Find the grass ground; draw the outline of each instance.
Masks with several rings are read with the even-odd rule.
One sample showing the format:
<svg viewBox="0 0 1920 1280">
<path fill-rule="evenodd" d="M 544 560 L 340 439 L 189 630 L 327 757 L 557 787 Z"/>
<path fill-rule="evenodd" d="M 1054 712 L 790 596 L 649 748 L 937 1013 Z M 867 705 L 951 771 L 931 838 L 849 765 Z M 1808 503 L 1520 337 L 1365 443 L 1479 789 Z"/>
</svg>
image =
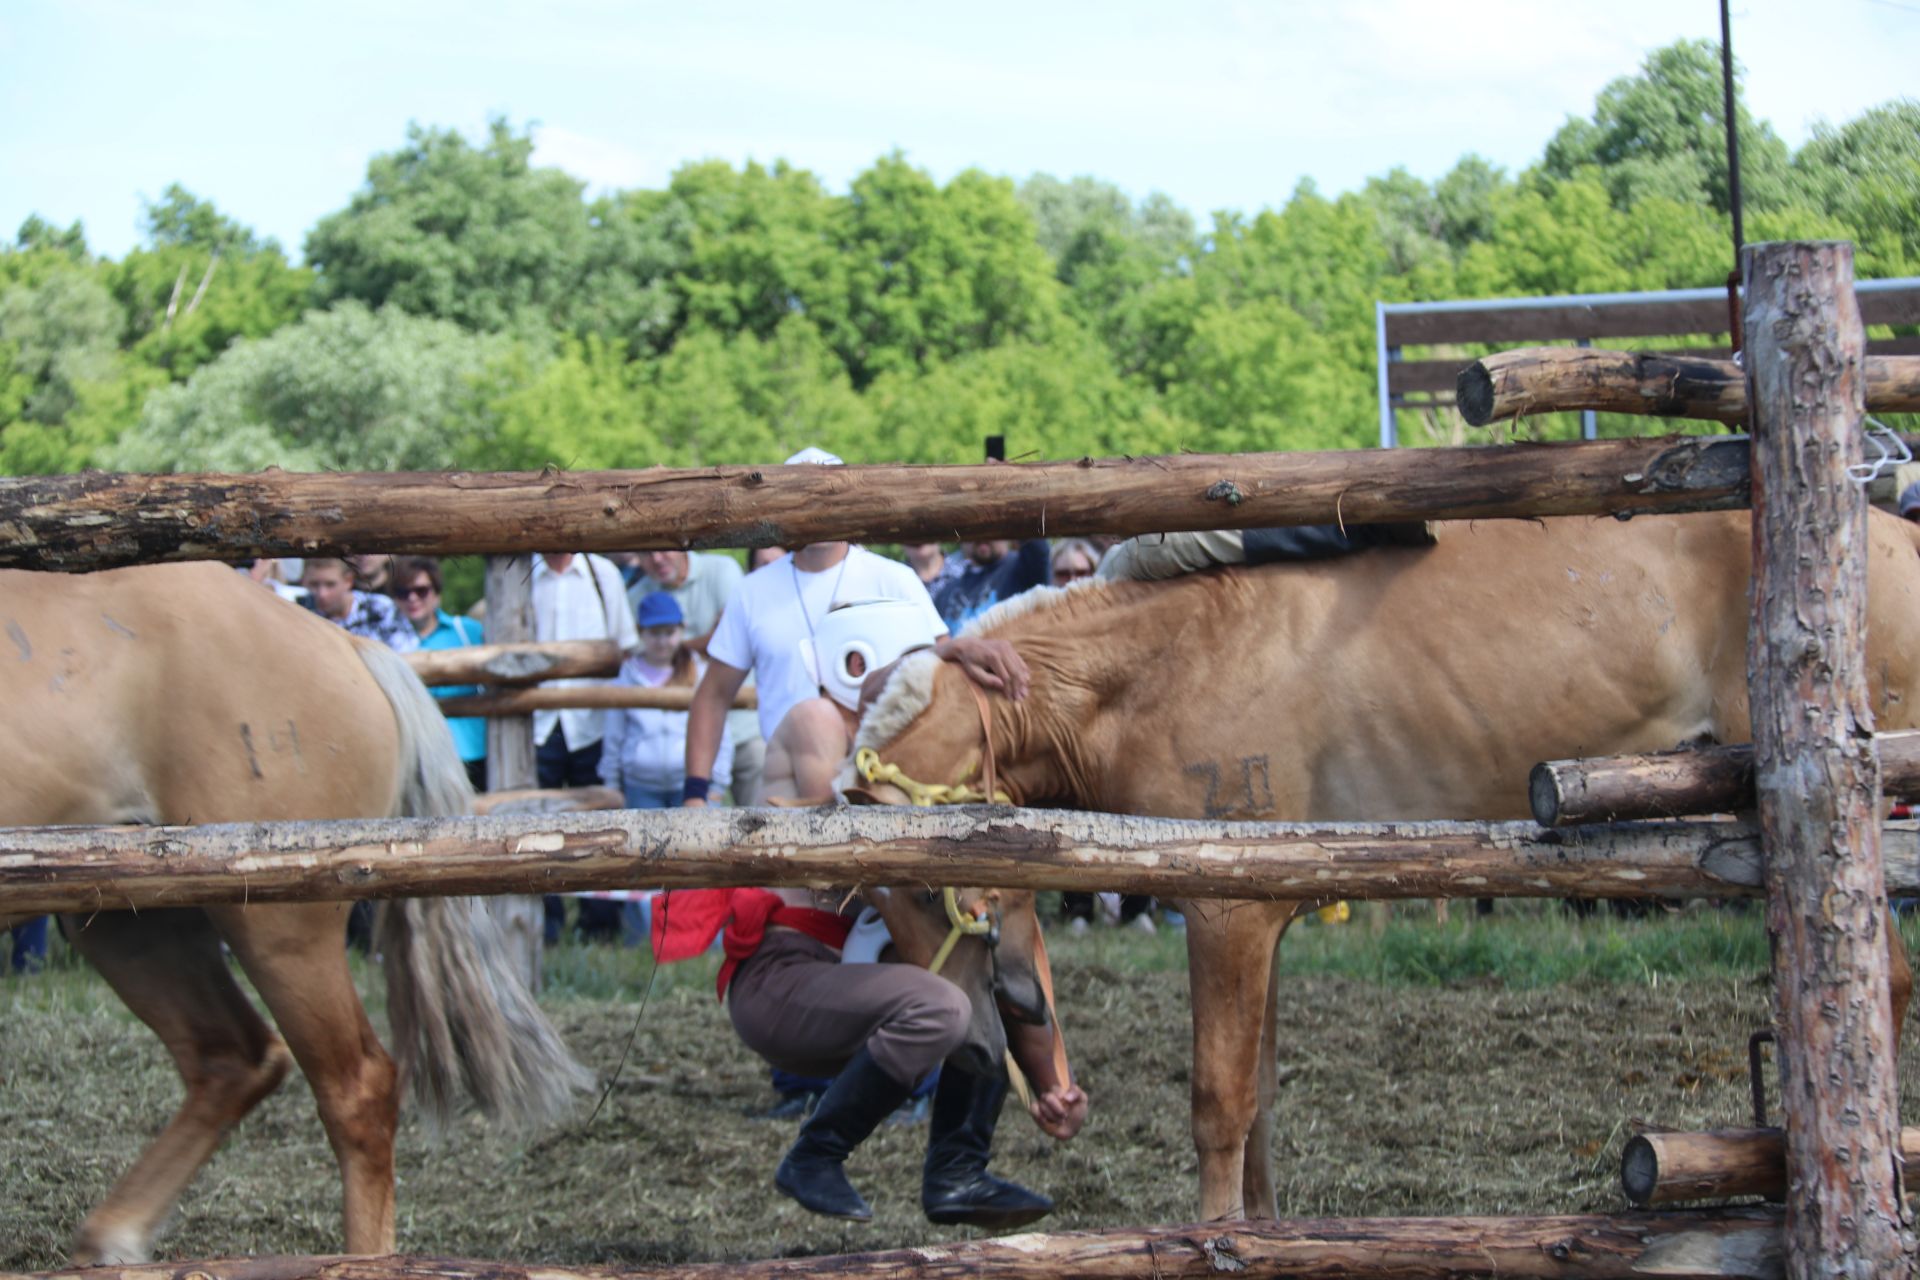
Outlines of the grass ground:
<svg viewBox="0 0 1920 1280">
<path fill-rule="evenodd" d="M 1361 915 L 1347 927 L 1297 927 L 1284 948 L 1281 1120 L 1275 1150 L 1282 1214 L 1534 1213 L 1618 1209 L 1617 1157 L 1635 1119 L 1687 1128 L 1743 1123 L 1747 1110 L 1745 1038 L 1767 1019 L 1766 946 L 1757 915 L 1700 910 L 1643 921 L 1573 920 L 1546 906 L 1506 903 L 1492 920 L 1475 921 L 1464 903 L 1446 927 L 1410 906 L 1378 937 Z M 879 1212 L 871 1227 L 851 1227 L 809 1217 L 773 1192 L 770 1177 L 793 1126 L 749 1117 L 769 1100 L 764 1067 L 737 1044 L 712 996 L 710 961 L 653 973 L 643 953 L 568 945 L 549 953 L 546 1005 L 580 1055 L 613 1084 L 597 1116 L 523 1139 L 470 1116 L 438 1141 L 408 1121 L 399 1151 L 401 1246 L 409 1251 L 568 1262 L 724 1259 L 897 1246 L 953 1237 L 919 1217 L 916 1194 L 925 1127 L 884 1127 L 850 1165 Z M 1101 930 L 1050 939 L 1075 1066 L 1094 1099 L 1094 1120 L 1074 1144 L 1056 1146 L 1016 1114 L 1004 1120 L 995 1168 L 1054 1194 L 1060 1228 L 1185 1220 L 1195 1212 L 1194 1160 L 1187 1134 L 1188 1032 L 1184 949 L 1176 935 Z M 158 1046 L 87 970 L 62 958 L 49 973 L 0 985 L 0 1271 L 54 1266 L 73 1227 L 171 1112 L 179 1090 Z M 195 1184 L 161 1245 L 161 1256 L 324 1251 L 339 1247 L 338 1180 L 304 1085 L 295 1079 L 238 1128 Z M 1909 1064 L 1901 1073 L 1906 1114 L 1920 1105 L 1920 1077 Z M 361 965 L 360 983 L 380 1021 L 378 970 Z"/>
</svg>

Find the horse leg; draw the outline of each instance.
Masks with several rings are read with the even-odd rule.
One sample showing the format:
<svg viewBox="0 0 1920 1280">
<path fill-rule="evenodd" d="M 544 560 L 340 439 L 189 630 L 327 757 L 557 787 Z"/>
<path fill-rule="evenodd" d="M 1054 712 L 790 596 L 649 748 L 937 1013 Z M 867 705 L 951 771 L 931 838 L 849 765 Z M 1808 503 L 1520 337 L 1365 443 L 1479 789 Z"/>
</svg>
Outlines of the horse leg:
<svg viewBox="0 0 1920 1280">
<path fill-rule="evenodd" d="M 80 1265 L 144 1262 L 167 1215 L 229 1128 L 279 1085 L 291 1064 L 287 1050 L 240 989 L 221 954 L 218 937 L 201 910 L 169 910 L 70 918 L 72 940 L 133 1012 L 154 1031 L 172 1055 L 186 1090 L 179 1112 L 87 1217 L 76 1234 L 72 1257 Z"/>
<path fill-rule="evenodd" d="M 1273 1172 L 1274 1111 L 1278 1080 L 1278 937 L 1269 964 L 1268 984 L 1256 1072 L 1256 1107 L 1243 1158 L 1243 1184 L 1245 1217 L 1271 1220 L 1277 1217 L 1277 1198 Z M 1282 921 L 1280 928 L 1283 937 L 1287 922 Z"/>
<path fill-rule="evenodd" d="M 397 1071 L 371 1026 L 349 973 L 344 942 L 349 902 L 208 908 L 271 1012 L 310 1085 L 342 1178 L 345 1250 L 349 1254 L 390 1254 L 395 1246 L 394 1141 L 398 1117 Z"/>
<path fill-rule="evenodd" d="M 1195 902 L 1182 905 L 1186 912 L 1193 1025 L 1192 1124 L 1201 1181 L 1201 1216 L 1207 1220 L 1245 1215 L 1244 1175 L 1247 1150 L 1258 1105 L 1257 1067 L 1263 1038 L 1263 1018 L 1253 1011 L 1264 1010 L 1271 983 L 1273 951 L 1281 930 L 1296 904 L 1289 902 Z"/>
</svg>

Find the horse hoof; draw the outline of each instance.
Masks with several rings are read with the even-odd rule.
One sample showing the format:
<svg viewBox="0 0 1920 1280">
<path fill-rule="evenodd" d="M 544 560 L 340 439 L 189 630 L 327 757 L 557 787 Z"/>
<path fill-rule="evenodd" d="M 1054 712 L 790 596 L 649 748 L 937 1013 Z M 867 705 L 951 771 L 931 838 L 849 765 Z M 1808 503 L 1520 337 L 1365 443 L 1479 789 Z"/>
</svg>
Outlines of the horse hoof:
<svg viewBox="0 0 1920 1280">
<path fill-rule="evenodd" d="M 70 1264 L 76 1267 L 115 1265 L 139 1265 L 151 1261 L 151 1255 L 146 1243 L 130 1233 L 82 1227 L 69 1254 Z"/>
</svg>

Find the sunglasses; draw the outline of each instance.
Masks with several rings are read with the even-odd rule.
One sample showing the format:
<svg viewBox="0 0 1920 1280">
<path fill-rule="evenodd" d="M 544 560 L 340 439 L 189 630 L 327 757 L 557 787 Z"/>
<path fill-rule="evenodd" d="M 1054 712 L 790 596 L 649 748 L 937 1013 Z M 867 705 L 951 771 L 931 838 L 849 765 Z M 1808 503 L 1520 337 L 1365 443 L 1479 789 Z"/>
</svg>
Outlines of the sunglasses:
<svg viewBox="0 0 1920 1280">
<path fill-rule="evenodd" d="M 399 593 L 400 598 L 404 599 L 423 598 L 437 593 L 435 588 L 430 585 L 420 586 L 416 585 L 406 588 Z"/>
<path fill-rule="evenodd" d="M 1054 584 L 1058 585 L 1081 579 L 1093 577 L 1095 571 L 1091 569 L 1061 569 L 1054 572 L 1053 577 Z"/>
</svg>

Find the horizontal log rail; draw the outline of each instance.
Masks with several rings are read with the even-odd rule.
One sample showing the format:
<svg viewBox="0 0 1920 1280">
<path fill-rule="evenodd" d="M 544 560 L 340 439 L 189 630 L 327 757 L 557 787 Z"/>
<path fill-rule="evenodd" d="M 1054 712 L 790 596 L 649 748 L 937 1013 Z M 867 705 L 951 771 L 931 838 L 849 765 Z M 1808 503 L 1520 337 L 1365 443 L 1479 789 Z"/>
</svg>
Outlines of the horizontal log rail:
<svg viewBox="0 0 1920 1280">
<path fill-rule="evenodd" d="M 1456 405 L 1468 424 L 1476 426 L 1518 416 L 1583 410 L 1743 423 L 1748 412 L 1745 374 L 1733 361 L 1647 353 L 1556 347 L 1514 349 L 1484 357 L 1462 368 L 1456 381 Z M 1865 357 L 1866 407 L 1871 412 L 1920 412 L 1920 356 L 1870 356 Z"/>
<path fill-rule="evenodd" d="M 1012 1235 L 861 1254 L 685 1265 L 560 1266 L 418 1257 L 271 1257 L 105 1266 L 41 1273 L 37 1280 L 428 1280 L 793 1280 L 800 1277 L 920 1277 L 929 1280 L 1172 1280 L 1233 1275 L 1245 1280 L 1285 1277 L 1412 1280 L 1452 1280 L 1485 1274 L 1529 1280 L 1644 1280 L 1649 1274 L 1676 1280 L 1779 1275 L 1780 1218 L 1772 1209 L 1756 1207 L 1720 1211 L 1490 1218 L 1398 1218 L 1217 1221 L 1180 1226 Z"/>
<path fill-rule="evenodd" d="M 1534 818 L 1544 826 L 1566 826 L 1618 820 L 1655 819 L 1730 812 L 1752 808 L 1755 802 L 1752 744 L 1736 744 L 1636 755 L 1541 762 L 1529 774 L 1529 797 Z M 1874 735 L 1882 772 L 1882 795 L 1890 800 L 1920 800 L 1920 730 Z"/>
<path fill-rule="evenodd" d="M 1785 1133 L 1779 1127 L 1691 1132 L 1654 1132 L 1636 1135 L 1628 1141 L 1622 1155 L 1622 1188 L 1630 1203 L 1641 1209 L 1701 1200 L 1745 1196 L 1781 1197 L 1786 1190 Z M 1904 1176 L 1909 1185 L 1920 1172 L 1920 1128 L 1902 1128 L 1899 1149 Z"/>
<path fill-rule="evenodd" d="M 404 655 L 417 676 L 428 686 L 453 686 L 474 684 L 525 685 L 554 679 L 610 677 L 618 673 L 623 655 L 619 646 L 610 639 L 475 645 L 452 649 L 420 650 Z"/>
<path fill-rule="evenodd" d="M 979 806 L 932 809 L 839 806 L 815 809 L 698 809 L 209 825 L 196 827 L 52 827 L 0 829 L 0 911 L 37 912 L 464 894 L 542 893 L 610 888 L 846 884 L 912 884 L 1140 892 L 1170 898 L 1663 897 L 1758 895 L 1764 871 L 1755 829 L 1739 822 L 1673 822 L 1546 830 L 1530 822 L 1238 823 Z M 1894 894 L 1920 893 L 1920 826 L 1896 822 L 1886 832 L 1887 883 Z"/>
<path fill-rule="evenodd" d="M 626 805 L 622 792 L 609 787 L 596 785 L 570 788 L 523 788 L 484 793 L 474 796 L 474 812 L 481 817 L 496 813 L 541 813 L 590 811 L 620 809 Z"/>
<path fill-rule="evenodd" d="M 598 685 L 515 689 L 443 699 L 437 704 L 448 717 L 491 716 L 500 717 L 526 715 L 538 710 L 582 709 L 649 709 L 686 711 L 691 705 L 694 687 L 653 687 Z M 758 708 L 756 688 L 742 687 L 731 704 L 736 710 Z"/>
<path fill-rule="evenodd" d="M 106 473 L 0 479 L 0 567 L 77 571 L 165 561 L 384 552 L 522 554 L 560 547 L 581 551 L 797 545 L 832 539 L 890 542 L 1465 518 L 1634 513 L 1731 508 L 1748 503 L 1748 450 L 1744 439 L 1690 438 L 1420 449 L 1166 457 L 948 466 L 732 467 L 567 473 L 294 473 L 149 475 Z"/>
</svg>

